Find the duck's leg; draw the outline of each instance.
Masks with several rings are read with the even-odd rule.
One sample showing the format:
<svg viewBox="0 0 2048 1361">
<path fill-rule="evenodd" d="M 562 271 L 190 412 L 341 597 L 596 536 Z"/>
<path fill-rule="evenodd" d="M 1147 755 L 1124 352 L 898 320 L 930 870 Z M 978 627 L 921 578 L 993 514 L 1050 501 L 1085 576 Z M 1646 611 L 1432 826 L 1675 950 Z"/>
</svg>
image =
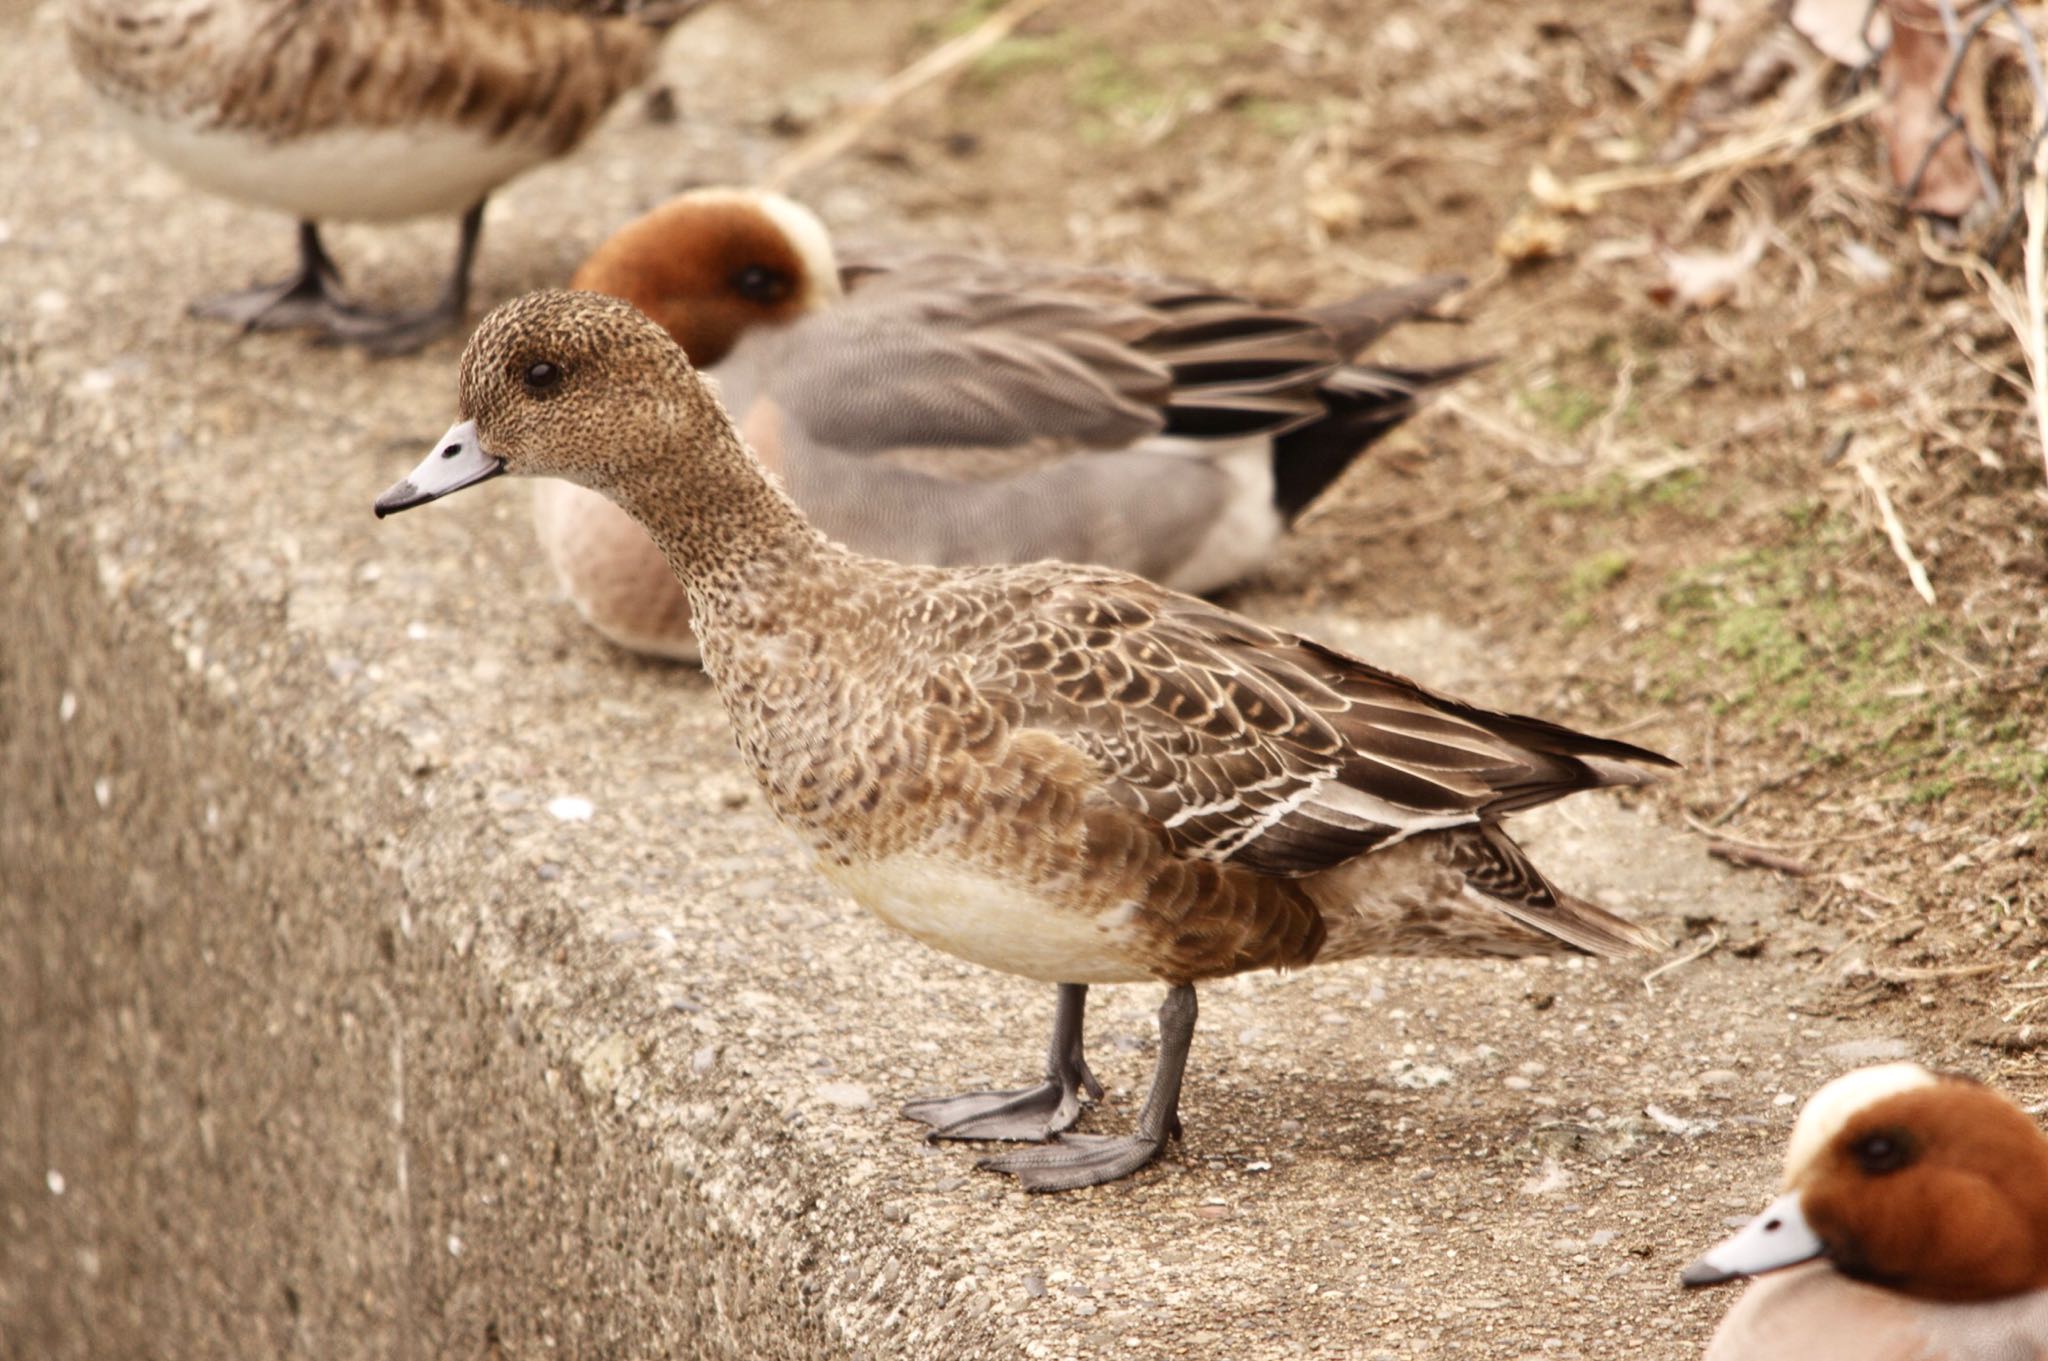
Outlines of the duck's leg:
<svg viewBox="0 0 2048 1361">
<path fill-rule="evenodd" d="M 197 300 L 188 308 L 192 316 L 228 320 L 247 330 L 272 330 L 324 325 L 336 310 L 347 308 L 337 293 L 340 274 L 325 250 L 315 222 L 303 219 L 298 225 L 299 269 L 293 276 L 277 283 Z"/>
<path fill-rule="evenodd" d="M 411 353 L 461 325 L 467 314 L 472 270 L 483 219 L 485 200 L 480 200 L 463 214 L 455 266 L 440 300 L 426 308 L 392 313 L 378 313 L 347 306 L 333 307 L 318 327 L 325 342 L 358 345 L 374 355 L 391 356 Z"/>
<path fill-rule="evenodd" d="M 1160 1011 L 1161 1045 L 1152 1084 L 1133 1133 L 1123 1136 L 1067 1135 L 1050 1144 L 980 1160 L 978 1167 L 1015 1176 L 1027 1190 L 1041 1192 L 1063 1191 L 1117 1180 L 1143 1167 L 1163 1149 L 1168 1139 L 1181 1133 L 1177 1107 L 1197 1013 L 1196 994 L 1190 983 L 1172 987 Z"/>
<path fill-rule="evenodd" d="M 928 1138 L 966 1140 L 1009 1140 L 1041 1142 L 1069 1128 L 1081 1115 L 1085 1100 L 1099 1100 L 1104 1092 L 1087 1065 L 1083 1052 L 1083 1023 L 1087 990 L 1086 984 L 1061 984 L 1044 1082 L 1036 1087 L 1004 1091 L 985 1091 L 911 1102 L 902 1108 L 902 1115 L 932 1125 Z"/>
</svg>

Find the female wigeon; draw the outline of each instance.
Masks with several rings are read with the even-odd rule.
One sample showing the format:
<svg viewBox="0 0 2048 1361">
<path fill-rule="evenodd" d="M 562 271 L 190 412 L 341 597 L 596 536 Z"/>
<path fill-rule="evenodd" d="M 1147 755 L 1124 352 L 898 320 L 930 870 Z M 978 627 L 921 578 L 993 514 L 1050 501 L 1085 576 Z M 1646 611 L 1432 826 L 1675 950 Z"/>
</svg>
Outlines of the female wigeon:
<svg viewBox="0 0 2048 1361">
<path fill-rule="evenodd" d="M 363 3 L 295 0 L 68 0 L 66 14 L 73 62 L 145 150 L 204 190 L 299 218 L 299 271 L 284 282 L 197 302 L 193 312 L 263 329 L 304 327 L 387 354 L 415 349 L 462 320 L 486 196 L 512 177 L 576 147 L 616 98 L 648 74 L 662 32 L 699 0 L 674 0 L 631 18 L 597 18 L 486 0 L 367 0 Z M 455 271 L 439 301 L 426 309 L 383 315 L 351 305 L 337 293 L 338 273 L 321 242 L 317 223 L 330 219 L 385 221 L 440 214 L 462 215 Z"/>
<path fill-rule="evenodd" d="M 1862 1069 L 1828 1083 L 1809 1100 L 1795 1125 L 1786 1157 L 1783 1193 L 1754 1222 L 1711 1250 L 1681 1276 L 1689 1287 L 1774 1271 L 1750 1288 L 1718 1328 L 1707 1361 L 2034 1361 L 2048 1358 L 2048 1139 L 2011 1101 L 1972 1080 L 1901 1062 Z"/>
<path fill-rule="evenodd" d="M 1041 1087 L 917 1102 L 905 1111 L 942 1137 L 1044 1140 L 1068 1128 L 1099 1089 L 1083 1057 L 1081 1022 L 1088 984 L 1156 980 L 1169 985 L 1155 1077 L 1133 1135 L 1071 1137 L 984 1163 L 1043 1191 L 1107 1182 L 1143 1166 L 1178 1128 L 1178 1095 L 1195 1019 L 1195 981 L 1373 954 L 1631 953 L 1653 943 L 1638 927 L 1553 887 L 1500 827 L 1502 815 L 1587 788 L 1645 783 L 1669 760 L 1638 747 L 1442 697 L 1354 657 L 1121 572 L 1054 562 L 972 568 L 905 565 L 857 554 L 816 530 L 748 450 L 715 394 L 665 332 L 625 302 L 592 293 L 548 291 L 500 307 L 478 328 L 460 365 L 460 421 L 375 508 L 388 515 L 504 473 L 567 478 L 613 499 L 647 530 L 686 590 L 709 674 L 730 714 L 740 750 L 777 814 L 813 849 L 826 876 L 896 929 L 977 964 L 1061 985 L 1048 1074 Z"/>
<path fill-rule="evenodd" d="M 775 194 L 711 189 L 675 199 L 615 233 L 578 270 L 570 286 L 625 298 L 665 327 L 698 367 L 712 374 L 749 442 L 821 530 L 863 552 L 902 561 L 954 565 L 1056 558 L 1128 569 L 1193 594 L 1212 592 L 1258 567 L 1286 527 L 1372 442 L 1414 412 L 1419 394 L 1475 367 L 1391 368 L 1354 363 L 1356 354 L 1391 325 L 1422 312 L 1460 282 L 1443 276 L 1317 308 L 1277 310 L 1200 285 L 914 249 L 837 254 L 825 227 L 807 209 Z M 549 559 L 578 611 L 606 637 L 634 651 L 694 661 L 697 649 L 684 593 L 644 533 L 606 499 L 563 482 L 536 487 L 536 526 Z"/>
</svg>

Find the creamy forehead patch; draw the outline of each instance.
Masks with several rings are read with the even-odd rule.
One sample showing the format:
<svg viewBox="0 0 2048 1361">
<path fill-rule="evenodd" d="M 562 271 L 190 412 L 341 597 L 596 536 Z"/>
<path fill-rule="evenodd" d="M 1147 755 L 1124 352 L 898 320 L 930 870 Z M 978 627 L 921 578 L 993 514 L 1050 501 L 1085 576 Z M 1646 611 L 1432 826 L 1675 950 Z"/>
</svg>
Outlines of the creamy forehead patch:
<svg viewBox="0 0 2048 1361">
<path fill-rule="evenodd" d="M 1938 1083 L 1935 1075 L 1917 1063 L 1901 1061 L 1859 1069 L 1832 1080 L 1813 1094 L 1804 1106 L 1792 1132 L 1785 1159 L 1785 1184 L 1790 1187 L 1804 1170 L 1857 1113 L 1889 1097 Z"/>
<path fill-rule="evenodd" d="M 781 195 L 759 192 L 754 195 L 754 202 L 782 233 L 803 262 L 813 286 L 824 298 L 836 298 L 840 293 L 838 266 L 829 234 L 823 224 L 809 209 Z"/>
</svg>

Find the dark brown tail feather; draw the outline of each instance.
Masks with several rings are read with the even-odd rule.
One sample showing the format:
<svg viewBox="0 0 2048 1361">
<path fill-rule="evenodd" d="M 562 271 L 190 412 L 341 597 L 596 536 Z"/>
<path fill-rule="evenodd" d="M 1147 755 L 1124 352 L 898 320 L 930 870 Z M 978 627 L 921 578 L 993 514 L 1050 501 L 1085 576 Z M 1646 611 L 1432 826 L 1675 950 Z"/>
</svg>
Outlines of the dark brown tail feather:
<svg viewBox="0 0 2048 1361">
<path fill-rule="evenodd" d="M 1423 395 L 1494 361 L 1490 357 L 1432 367 L 1352 366 L 1337 372 L 1317 391 L 1326 414 L 1285 432 L 1274 441 L 1275 505 L 1290 524 L 1331 486 L 1369 446 L 1417 412 Z"/>
<path fill-rule="evenodd" d="M 1647 929 L 1589 901 L 1563 892 L 1549 882 L 1501 827 L 1490 821 L 1481 823 L 1459 839 L 1453 862 L 1465 876 L 1467 885 L 1518 922 L 1549 935 L 1578 950 L 1592 955 L 1625 957 L 1661 953 L 1667 944 Z"/>
</svg>

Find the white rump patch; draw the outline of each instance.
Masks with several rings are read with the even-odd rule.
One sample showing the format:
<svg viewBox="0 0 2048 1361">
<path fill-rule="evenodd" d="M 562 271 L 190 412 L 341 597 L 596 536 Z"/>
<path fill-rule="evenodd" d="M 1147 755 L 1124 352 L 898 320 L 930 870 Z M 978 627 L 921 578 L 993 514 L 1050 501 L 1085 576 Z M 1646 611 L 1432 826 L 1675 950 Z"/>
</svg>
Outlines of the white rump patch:
<svg viewBox="0 0 2048 1361">
<path fill-rule="evenodd" d="M 1273 440 L 1261 434 L 1226 447 L 1214 441 L 1199 441 L 1170 437 L 1146 440 L 1137 447 L 1146 452 L 1170 453 L 1202 458 L 1228 474 L 1235 485 L 1221 516 L 1184 562 L 1163 575 L 1162 585 L 1194 595 L 1204 595 L 1240 580 L 1263 563 L 1286 527 L 1274 500 Z"/>
</svg>

